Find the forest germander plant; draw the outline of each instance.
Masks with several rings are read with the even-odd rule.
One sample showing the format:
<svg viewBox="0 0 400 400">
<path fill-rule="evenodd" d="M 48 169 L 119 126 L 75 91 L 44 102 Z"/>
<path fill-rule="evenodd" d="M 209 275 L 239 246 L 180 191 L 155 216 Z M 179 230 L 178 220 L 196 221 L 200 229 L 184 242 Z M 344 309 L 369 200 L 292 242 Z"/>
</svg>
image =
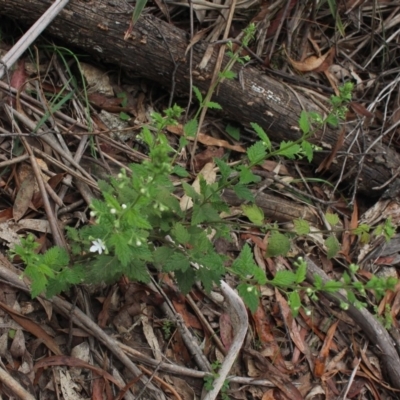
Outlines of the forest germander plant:
<svg viewBox="0 0 400 400">
<path fill-rule="evenodd" d="M 259 138 L 248 150 L 242 164 L 232 167 L 223 159 L 215 159 L 219 172 L 219 179 L 210 185 L 200 175 L 200 192 L 184 181 L 181 188 L 193 203 L 192 209 L 182 209 L 170 176 L 188 177 L 188 171 L 174 163 L 181 149 L 188 143 L 188 137 L 196 134 L 198 125 L 197 117 L 187 122 L 177 150 L 171 147 L 164 133 L 167 126 L 177 124 L 184 109 L 176 105 L 166 110 L 163 114 L 153 113 L 152 127 L 143 127 L 140 137 L 149 150 L 149 159 L 139 164 L 131 164 L 129 172 L 123 170 L 107 182 L 99 181 L 102 198 L 91 202 L 91 222 L 81 229 L 67 228 L 71 252 L 58 247 L 51 248 L 44 254 L 36 254 L 38 245 L 32 235 L 22 240 L 10 253 L 19 256 L 26 266 L 24 273 L 31 281 L 32 298 L 44 293 L 49 298 L 78 283 L 112 283 L 125 276 L 134 281 L 150 282 L 149 266 L 155 271 L 173 274 L 182 292 L 187 293 L 198 280 L 208 292 L 228 272 L 236 275 L 239 280 L 238 291 L 252 312 L 257 309 L 259 301 L 258 286 L 268 284 L 275 286 L 287 294 L 292 312 L 296 316 L 301 306 L 300 291 L 314 299 L 319 291 L 335 292 L 343 288 L 347 292 L 349 301 L 357 307 L 364 305 L 356 295 L 365 295 L 365 289 L 373 289 L 378 298 L 386 289 L 395 287 L 393 279 L 374 278 L 365 284 L 354 282 L 350 275 L 356 271 L 345 272 L 340 280 L 324 284 L 317 278 L 313 287 L 303 287 L 307 264 L 301 259 L 294 263 L 295 271 L 278 271 L 272 279 L 268 279 L 263 270 L 256 265 L 249 244 L 244 246 L 239 256 L 227 267 L 227 256 L 216 253 L 209 233 L 214 232 L 214 239 L 221 237 L 230 238 L 231 225 L 220 217 L 221 212 L 229 213 L 229 207 L 221 196 L 224 188 L 232 188 L 238 197 L 247 202 L 242 207 L 244 215 L 264 232 L 270 231 L 267 256 L 286 255 L 290 248 L 290 237 L 280 231 L 276 225 L 265 226 L 263 211 L 254 204 L 254 196 L 249 187 L 261 179 L 251 169 L 271 157 L 279 156 L 291 159 L 304 157 L 312 161 L 314 147 L 308 140 L 315 130 L 326 124 L 336 126 L 344 119 L 347 104 L 351 99 L 352 83 L 346 83 L 340 90 L 340 95 L 331 97 L 332 110 L 327 117 L 304 111 L 300 115 L 299 124 L 302 135 L 297 141 L 284 141 L 274 148 L 263 128 L 256 124 L 250 124 Z M 239 49 L 231 54 L 231 61 L 221 73 L 218 82 L 236 77 L 231 70 L 234 63 L 243 61 Z M 335 235 L 331 233 L 325 242 L 329 258 L 334 257 L 340 248 Z M 294 221 L 295 235 L 307 235 L 310 230 L 308 223 L 301 219 Z M 199 90 L 194 90 L 201 107 L 219 108 L 216 102 L 205 102 Z M 389 220 L 376 234 L 393 235 L 394 229 Z M 333 227 L 339 218 L 333 214 L 326 214 Z M 254 29 L 250 28 L 245 34 L 246 46 Z"/>
</svg>

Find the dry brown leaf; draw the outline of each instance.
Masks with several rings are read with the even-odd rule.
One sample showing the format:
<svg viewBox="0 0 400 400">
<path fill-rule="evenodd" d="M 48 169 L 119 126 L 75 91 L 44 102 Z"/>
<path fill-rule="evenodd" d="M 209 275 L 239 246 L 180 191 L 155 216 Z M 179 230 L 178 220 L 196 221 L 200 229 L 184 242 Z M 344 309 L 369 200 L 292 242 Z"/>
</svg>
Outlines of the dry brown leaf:
<svg viewBox="0 0 400 400">
<path fill-rule="evenodd" d="M 320 57 L 315 56 L 311 56 L 307 58 L 303 61 L 297 61 L 293 60 L 288 54 L 287 56 L 290 62 L 294 68 L 301 72 L 309 72 L 314 71 L 320 67 L 331 53 L 332 49 L 329 50 L 329 51 Z"/>
<path fill-rule="evenodd" d="M 18 323 L 21 327 L 39 339 L 41 339 L 46 346 L 56 355 L 62 355 L 62 352 L 58 345 L 52 337 L 44 331 L 42 327 L 35 322 L 12 309 L 12 308 L 1 302 L 0 303 L 0 308 L 8 313 L 14 321 Z"/>
<path fill-rule="evenodd" d="M 206 164 L 198 174 L 192 185 L 192 186 L 197 193 L 200 193 L 200 176 L 202 176 L 207 183 L 210 184 L 214 183 L 216 178 L 216 173 L 214 170 L 215 163 L 211 162 Z M 193 202 L 191 198 L 184 193 L 180 201 L 180 207 L 182 211 L 187 211 L 193 207 Z"/>
<path fill-rule="evenodd" d="M 336 322 L 332 324 L 328 330 L 325 340 L 317 358 L 315 362 L 314 373 L 315 377 L 319 377 L 323 376 L 328 356 L 331 349 L 331 345 L 339 321 L 336 321 Z"/>
<path fill-rule="evenodd" d="M 33 195 L 34 194 L 36 181 L 34 173 L 31 168 L 26 174 L 25 178 L 21 182 L 19 189 L 14 201 L 13 210 L 13 216 L 15 221 L 19 221 L 25 214 L 30 206 Z"/>
<path fill-rule="evenodd" d="M 65 366 L 72 367 L 85 368 L 95 372 L 95 373 L 104 378 L 115 384 L 119 389 L 124 387 L 111 375 L 107 372 L 99 368 L 89 364 L 77 358 L 63 355 L 55 355 L 57 356 L 52 356 L 42 359 L 35 364 L 34 369 L 37 370 L 41 368 L 45 368 L 53 366 Z"/>
<path fill-rule="evenodd" d="M 198 141 L 203 144 L 209 146 L 215 146 L 222 147 L 242 153 L 245 153 L 246 151 L 242 146 L 238 145 L 232 145 L 228 142 L 224 140 L 214 138 L 205 134 L 200 132 L 197 137 Z M 170 132 L 182 136 L 183 134 L 183 126 L 179 124 L 175 126 L 168 126 L 167 129 Z M 195 137 L 187 137 L 187 140 L 194 141 Z"/>
</svg>

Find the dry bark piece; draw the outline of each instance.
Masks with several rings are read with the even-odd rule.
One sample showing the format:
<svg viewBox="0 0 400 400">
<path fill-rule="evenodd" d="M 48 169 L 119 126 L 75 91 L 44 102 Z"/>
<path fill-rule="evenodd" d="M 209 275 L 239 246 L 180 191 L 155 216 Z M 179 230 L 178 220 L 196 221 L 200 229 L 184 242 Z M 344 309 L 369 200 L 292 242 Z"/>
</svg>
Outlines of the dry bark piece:
<svg viewBox="0 0 400 400">
<path fill-rule="evenodd" d="M 128 40 L 124 40 L 124 35 L 131 19 L 131 10 L 129 4 L 125 2 L 111 3 L 106 0 L 100 0 L 90 4 L 77 0 L 71 0 L 69 4 L 58 16 L 49 27 L 47 31 L 53 35 L 84 50 L 102 61 L 117 64 L 130 70 L 134 69 L 137 74 L 170 88 L 174 79 L 176 90 L 187 94 L 189 87 L 189 65 L 186 54 L 187 42 L 186 32 L 152 17 L 141 18 L 136 24 Z M 254 122 L 266 128 L 273 142 L 299 139 L 298 119 L 303 105 L 306 110 L 324 113 L 309 99 L 299 95 L 302 105 L 287 87 L 274 79 L 262 74 L 254 68 L 245 68 L 241 82 L 235 80 L 223 81 L 213 99 L 221 105 L 224 111 L 243 124 Z M 351 182 L 358 176 L 358 186 L 359 190 L 372 196 L 371 188 L 380 186 L 390 179 L 393 171 L 400 166 L 400 156 L 393 150 L 383 144 L 377 143 L 365 158 L 360 175 L 357 175 L 360 169 L 359 163 L 365 150 L 365 145 L 360 141 L 358 150 L 349 147 L 354 136 L 346 139 L 342 148 L 343 152 L 360 152 L 347 159 L 346 168 L 346 179 Z M 40 16 L 51 2 L 50 0 L 0 0 L 0 13 L 30 24 Z M 213 56 L 206 70 L 193 70 L 193 82 L 203 93 L 208 89 L 212 70 L 216 57 Z M 199 65 L 208 45 L 202 41 L 193 45 L 193 65 Z M 338 131 L 329 128 L 324 131 L 323 142 L 324 148 L 333 148 L 337 140 Z M 340 173 L 342 162 L 331 164 L 330 171 Z M 316 154 L 313 161 L 317 166 L 323 159 L 325 154 Z M 312 142 L 318 143 L 322 140 L 318 133 Z M 384 155 L 384 161 L 376 159 L 375 154 Z M 109 30 L 102 30 L 98 26 L 107 26 Z M 234 67 L 237 73 L 239 67 Z"/>
</svg>

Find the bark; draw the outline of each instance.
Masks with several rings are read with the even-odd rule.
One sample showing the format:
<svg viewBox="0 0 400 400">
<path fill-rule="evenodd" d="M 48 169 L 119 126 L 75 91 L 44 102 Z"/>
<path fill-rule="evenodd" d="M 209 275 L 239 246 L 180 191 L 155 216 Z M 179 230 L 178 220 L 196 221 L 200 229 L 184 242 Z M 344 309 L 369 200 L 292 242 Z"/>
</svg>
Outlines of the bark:
<svg viewBox="0 0 400 400">
<path fill-rule="evenodd" d="M 189 90 L 189 64 L 187 54 L 188 38 L 185 32 L 167 23 L 150 16 L 141 18 L 135 26 L 130 39 L 124 41 L 124 34 L 129 25 L 132 12 L 127 2 L 117 2 L 105 0 L 71 0 L 68 6 L 63 10 L 46 31 L 55 37 L 67 42 L 69 46 L 75 46 L 94 56 L 99 61 L 117 64 L 126 69 L 133 70 L 142 77 L 153 80 L 168 88 L 174 85 L 177 92 L 187 94 Z M 306 111 L 322 112 L 312 100 L 299 94 L 302 105 L 288 86 L 250 66 L 242 71 L 242 80 L 223 81 L 213 99 L 219 103 L 230 117 L 247 126 L 251 122 L 256 122 L 264 128 L 273 142 L 298 139 L 300 135 L 297 129 L 299 116 L 303 105 Z M 348 136 L 341 150 L 352 153 L 346 160 L 345 177 L 350 184 L 357 178 L 357 186 L 363 193 L 376 194 L 370 188 L 380 186 L 390 179 L 394 170 L 400 166 L 400 157 L 396 152 L 384 145 L 377 144 L 364 159 L 360 171 L 360 161 L 371 140 L 359 132 L 359 139 L 354 139 L 354 134 Z M 19 20 L 24 23 L 31 24 L 51 5 L 51 0 L 0 0 L 0 13 Z M 204 92 L 208 89 L 215 60 L 214 56 L 204 70 L 195 69 L 192 73 L 194 84 Z M 335 145 L 338 135 L 338 130 L 328 129 L 317 135 L 312 141 L 328 149 Z M 194 45 L 193 58 L 193 65 L 198 66 L 207 47 L 206 42 Z M 340 173 L 343 162 L 342 158 L 334 161 L 330 170 L 335 173 Z M 327 154 L 316 154 L 314 162 L 317 166 Z M 355 140 L 355 146 L 350 144 Z"/>
</svg>

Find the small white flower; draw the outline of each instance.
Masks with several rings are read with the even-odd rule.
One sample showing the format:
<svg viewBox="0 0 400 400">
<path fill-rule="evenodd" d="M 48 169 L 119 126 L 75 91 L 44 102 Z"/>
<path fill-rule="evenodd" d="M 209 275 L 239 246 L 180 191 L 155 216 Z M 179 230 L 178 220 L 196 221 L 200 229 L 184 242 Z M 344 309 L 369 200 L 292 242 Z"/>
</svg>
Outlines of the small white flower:
<svg viewBox="0 0 400 400">
<path fill-rule="evenodd" d="M 117 210 L 115 208 L 111 208 L 110 213 L 112 214 L 116 214 Z"/>
<path fill-rule="evenodd" d="M 254 289 L 254 287 L 250 286 L 247 288 L 247 292 L 252 292 Z"/>
<path fill-rule="evenodd" d="M 136 241 L 136 246 L 141 246 L 142 244 L 143 243 L 139 240 Z"/>
<path fill-rule="evenodd" d="M 121 205 L 122 209 L 126 209 L 127 208 L 126 204 L 123 204 Z"/>
<path fill-rule="evenodd" d="M 123 178 L 123 174 L 121 173 L 120 173 L 116 176 L 120 179 Z"/>
<path fill-rule="evenodd" d="M 90 248 L 90 252 L 94 252 L 92 253 L 98 252 L 99 254 L 103 254 L 101 253 L 106 250 L 106 248 L 105 244 L 101 239 L 97 239 L 97 240 L 92 241 L 92 245 Z"/>
<path fill-rule="evenodd" d="M 96 216 L 96 212 L 95 211 L 91 211 L 90 214 L 91 217 L 95 217 Z"/>
</svg>

